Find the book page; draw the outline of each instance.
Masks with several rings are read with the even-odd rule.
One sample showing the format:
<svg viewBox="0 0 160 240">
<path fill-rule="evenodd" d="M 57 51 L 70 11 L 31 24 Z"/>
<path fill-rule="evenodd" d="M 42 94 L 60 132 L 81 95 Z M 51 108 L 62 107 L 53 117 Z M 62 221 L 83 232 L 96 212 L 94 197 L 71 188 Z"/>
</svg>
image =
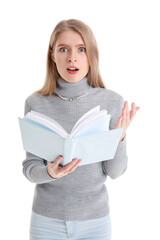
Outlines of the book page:
<svg viewBox="0 0 160 240">
<path fill-rule="evenodd" d="M 86 119 L 90 117 L 95 115 L 95 114 L 100 112 L 100 105 L 92 109 L 83 115 L 76 123 L 73 128 L 71 132 L 73 132 L 78 126 L 79 125 L 86 121 Z"/>
<path fill-rule="evenodd" d="M 110 116 L 108 113 L 107 115 L 97 119 L 89 124 L 85 126 L 81 129 L 79 130 L 81 131 L 76 132 L 74 137 L 77 138 L 80 136 L 85 136 L 98 133 L 103 132 L 109 131 L 109 128 Z"/>
<path fill-rule="evenodd" d="M 107 112 L 108 111 L 104 110 L 99 111 L 101 112 L 95 113 L 89 117 L 85 119 L 76 126 L 77 127 L 72 130 L 70 135 L 73 137 L 74 136 L 82 129 L 88 125 L 89 125 L 93 122 L 95 122 L 97 121 L 101 118 L 106 118 L 107 114 Z M 108 115 L 108 119 L 109 119 L 107 122 L 106 120 L 106 128 L 107 130 L 109 126 L 107 126 L 109 124 L 110 117 L 110 115 Z"/>
<path fill-rule="evenodd" d="M 45 115 L 38 112 L 32 111 L 30 112 L 28 112 L 25 117 L 26 118 L 30 119 L 36 122 L 40 123 L 54 131 L 61 135 L 63 137 L 67 137 L 68 133 L 66 131 L 58 122 L 51 118 Z"/>
<path fill-rule="evenodd" d="M 106 118 L 107 114 L 107 110 L 104 109 L 100 111 L 100 105 L 96 106 L 98 107 L 95 107 L 86 113 L 77 121 L 69 135 L 66 131 L 58 122 L 51 118 L 41 113 L 31 110 L 31 112 L 28 112 L 25 117 L 27 120 L 27 118 L 35 122 L 36 123 L 41 124 L 49 128 L 53 131 L 57 133 L 61 136 L 65 138 L 68 137 L 66 136 L 72 137 L 74 136 L 84 128 L 86 129 L 86 127 L 102 118 Z M 108 128 L 109 124 L 109 117 L 108 120 L 106 122 L 106 126 L 103 126 L 107 128 Z"/>
</svg>

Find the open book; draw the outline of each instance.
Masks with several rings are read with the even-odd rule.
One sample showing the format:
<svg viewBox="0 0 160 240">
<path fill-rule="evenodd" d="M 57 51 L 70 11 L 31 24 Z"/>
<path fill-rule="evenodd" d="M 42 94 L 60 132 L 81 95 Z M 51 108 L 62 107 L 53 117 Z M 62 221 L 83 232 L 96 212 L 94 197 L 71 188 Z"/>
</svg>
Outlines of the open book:
<svg viewBox="0 0 160 240">
<path fill-rule="evenodd" d="M 97 162 L 107 160 L 113 159 L 122 133 L 122 128 L 119 129 L 109 130 L 110 115 L 104 109 L 100 111 L 100 106 L 97 106 L 86 113 L 77 121 L 72 130 L 71 133 L 67 133 L 65 129 L 55 120 L 45 115 L 38 112 L 33 111 L 29 112 L 22 118 L 18 118 L 19 120 L 20 127 L 23 145 L 24 150 L 31 153 L 36 155 L 44 159 L 52 162 L 56 159 L 59 154 L 63 156 L 61 163 L 64 165 L 72 161 L 73 158 L 78 158 L 83 160 L 79 165 L 83 165 Z"/>
</svg>

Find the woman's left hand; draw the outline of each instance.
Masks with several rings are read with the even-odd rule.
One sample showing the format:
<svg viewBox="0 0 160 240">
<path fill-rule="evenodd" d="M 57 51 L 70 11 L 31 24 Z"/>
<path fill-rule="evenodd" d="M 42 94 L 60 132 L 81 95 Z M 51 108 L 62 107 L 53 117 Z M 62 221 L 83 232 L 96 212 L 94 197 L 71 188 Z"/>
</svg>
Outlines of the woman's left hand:
<svg viewBox="0 0 160 240">
<path fill-rule="evenodd" d="M 136 107 L 135 103 L 132 103 L 131 106 L 131 110 L 129 111 L 128 103 L 129 102 L 125 101 L 124 106 L 122 112 L 122 114 L 117 121 L 117 122 L 114 127 L 115 129 L 118 128 L 123 128 L 122 136 L 121 137 L 120 141 L 122 141 L 126 134 L 126 131 L 128 127 L 132 121 L 134 117 L 136 114 L 136 112 L 141 108 L 137 106 Z"/>
</svg>

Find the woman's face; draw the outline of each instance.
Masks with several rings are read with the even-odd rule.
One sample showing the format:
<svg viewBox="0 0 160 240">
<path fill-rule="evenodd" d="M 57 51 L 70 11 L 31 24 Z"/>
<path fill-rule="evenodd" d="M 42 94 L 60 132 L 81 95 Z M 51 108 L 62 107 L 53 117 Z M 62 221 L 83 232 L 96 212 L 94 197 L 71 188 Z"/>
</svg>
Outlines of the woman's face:
<svg viewBox="0 0 160 240">
<path fill-rule="evenodd" d="M 59 34 L 59 35 L 55 44 L 54 52 L 52 56 L 52 58 L 56 65 L 58 72 L 63 79 L 69 82 L 76 82 L 80 80 L 86 76 L 89 70 L 89 66 L 88 59 L 86 53 L 86 48 L 83 39 L 80 34 L 72 30 L 68 30 Z"/>
</svg>

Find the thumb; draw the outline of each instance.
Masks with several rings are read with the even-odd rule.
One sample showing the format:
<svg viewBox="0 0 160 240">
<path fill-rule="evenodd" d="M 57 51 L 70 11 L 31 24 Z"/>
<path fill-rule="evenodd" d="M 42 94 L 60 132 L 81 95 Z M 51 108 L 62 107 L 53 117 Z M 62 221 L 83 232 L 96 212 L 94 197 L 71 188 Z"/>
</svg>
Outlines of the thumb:
<svg viewBox="0 0 160 240">
<path fill-rule="evenodd" d="M 57 165 L 58 166 L 60 162 L 63 158 L 63 156 L 61 155 L 59 155 L 54 162 L 56 166 Z"/>
<path fill-rule="evenodd" d="M 122 124 L 122 122 L 123 116 L 120 116 L 117 121 L 117 122 L 114 127 L 116 129 L 117 128 L 121 128 Z"/>
</svg>

